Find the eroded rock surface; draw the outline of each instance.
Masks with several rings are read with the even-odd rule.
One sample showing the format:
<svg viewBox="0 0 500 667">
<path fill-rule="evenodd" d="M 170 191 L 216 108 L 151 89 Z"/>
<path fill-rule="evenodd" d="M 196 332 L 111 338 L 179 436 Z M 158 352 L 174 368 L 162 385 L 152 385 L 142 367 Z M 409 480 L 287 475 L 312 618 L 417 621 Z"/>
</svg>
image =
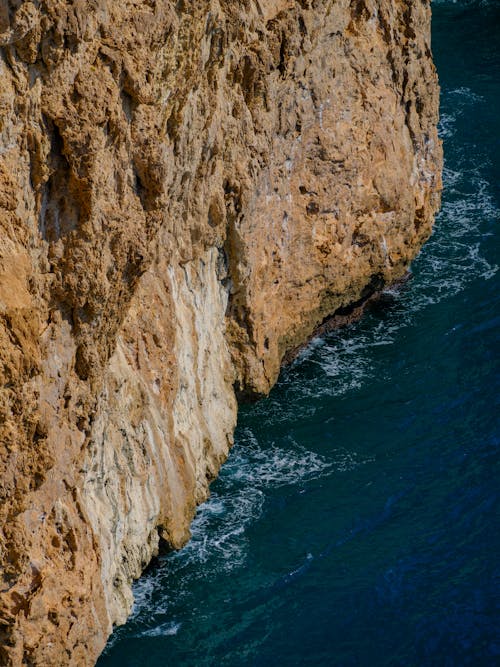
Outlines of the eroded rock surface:
<svg viewBox="0 0 500 667">
<path fill-rule="evenodd" d="M 276 380 L 284 354 L 304 341 L 330 315 L 400 277 L 429 234 L 439 201 L 441 149 L 437 136 L 438 88 L 430 51 L 430 8 L 428 0 L 201 0 L 197 2 L 161 0 L 11 0 L 0 5 L 0 352 L 2 387 L 0 400 L 0 663 L 8 665 L 92 665 L 115 624 L 125 621 L 132 604 L 130 585 L 157 551 L 160 537 L 177 548 L 189 538 L 189 521 L 229 451 L 236 415 L 235 394 L 265 395 Z"/>
</svg>

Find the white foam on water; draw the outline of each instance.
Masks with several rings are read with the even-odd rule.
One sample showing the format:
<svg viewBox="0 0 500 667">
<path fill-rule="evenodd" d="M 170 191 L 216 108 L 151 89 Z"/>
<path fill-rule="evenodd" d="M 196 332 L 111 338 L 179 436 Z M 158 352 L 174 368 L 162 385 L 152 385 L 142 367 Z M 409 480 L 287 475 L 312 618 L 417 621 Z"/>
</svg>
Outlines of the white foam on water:
<svg viewBox="0 0 500 667">
<path fill-rule="evenodd" d="M 475 93 L 469 88 L 465 87 L 461 87 L 456 89 L 448 90 L 443 90 L 443 96 L 452 103 L 453 109 L 451 113 L 444 111 L 441 112 L 440 118 L 438 126 L 439 136 L 443 139 L 448 140 L 456 134 L 456 120 L 466 112 L 470 113 L 469 106 L 479 104 L 484 102 L 483 98 Z M 444 174 L 446 177 L 446 169 Z"/>
<path fill-rule="evenodd" d="M 336 472 L 344 473 L 349 472 L 361 466 L 375 461 L 375 457 L 370 456 L 366 456 L 362 458 L 360 456 L 357 452 L 351 451 L 344 448 L 336 448 L 332 453 L 333 464 L 332 464 Z"/>
<path fill-rule="evenodd" d="M 286 448 L 273 445 L 264 448 L 259 444 L 250 430 L 246 428 L 240 435 L 238 445 L 221 471 L 219 489 L 205 504 L 200 507 L 192 524 L 192 538 L 183 550 L 170 556 L 182 568 L 205 564 L 210 565 L 203 572 L 203 576 L 217 575 L 221 572 L 228 572 L 243 565 L 247 554 L 246 529 L 259 519 L 263 512 L 266 490 L 307 482 L 327 474 L 332 470 L 334 464 L 317 454 L 298 446 L 290 437 Z"/>
<path fill-rule="evenodd" d="M 500 213 L 488 192 L 488 184 L 478 176 L 467 174 L 467 178 L 473 183 L 474 191 L 459 198 L 451 198 L 443 202 L 443 207 L 438 217 L 436 231 L 428 246 L 415 263 L 419 273 L 419 282 L 410 297 L 409 305 L 414 313 L 429 304 L 437 304 L 445 298 L 449 298 L 457 294 L 473 281 L 478 279 L 489 280 L 495 275 L 499 267 L 486 259 L 484 252 L 486 234 L 480 230 L 485 220 L 496 221 L 500 220 Z M 455 194 L 450 191 L 450 197 Z"/>
<path fill-rule="evenodd" d="M 178 632 L 182 624 L 178 623 L 171 621 L 173 622 L 167 622 L 150 629 L 140 632 L 136 636 L 141 638 L 144 637 L 160 637 L 175 636 Z"/>
<path fill-rule="evenodd" d="M 466 104 L 476 104 L 484 101 L 484 98 L 480 95 L 474 92 L 468 87 L 459 87 L 459 88 L 448 90 L 445 89 L 444 94 L 449 97 L 453 97 L 453 99 L 458 98 Z"/>
<path fill-rule="evenodd" d="M 453 170 L 445 165 L 443 168 L 443 179 L 444 183 L 446 183 L 448 188 L 452 188 L 458 184 L 459 184 L 463 176 L 462 172 Z"/>
<path fill-rule="evenodd" d="M 191 526 L 192 538 L 182 550 L 161 559 L 164 565 L 144 576 L 134 587 L 135 603 L 131 623 L 136 626 L 135 635 L 139 637 L 153 637 L 168 636 L 177 632 L 181 625 L 171 620 L 165 621 L 171 611 L 173 602 L 168 584 L 169 580 L 175 579 L 175 602 L 189 597 L 193 581 L 199 579 L 210 580 L 245 566 L 248 550 L 247 529 L 262 516 L 266 493 L 269 489 L 304 483 L 328 474 L 335 470 L 342 471 L 359 464 L 355 457 L 340 449 L 329 462 L 319 455 L 299 446 L 290 438 L 284 447 L 273 445 L 267 448 L 261 446 L 250 429 L 245 429 L 239 439 L 239 444 L 222 470 L 217 491 L 199 508 Z M 119 635 L 119 629 L 114 636 L 114 641 Z"/>
<path fill-rule="evenodd" d="M 455 126 L 456 118 L 454 115 L 450 114 L 442 113 L 440 118 L 439 127 L 439 136 L 443 139 L 449 139 L 455 134 L 456 130 Z"/>
<path fill-rule="evenodd" d="M 328 474 L 332 468 L 332 463 L 319 455 L 300 446 L 289 435 L 285 440 L 285 447 L 280 447 L 273 444 L 264 448 L 260 445 L 250 429 L 244 429 L 239 435 L 239 446 L 227 463 L 222 472 L 221 479 L 227 483 L 249 485 L 256 489 L 266 489 L 277 488 L 313 480 Z"/>
<path fill-rule="evenodd" d="M 137 618 L 143 608 L 149 606 L 151 600 L 156 588 L 154 577 L 148 576 L 143 576 L 134 586 L 134 604 L 132 612 L 131 619 Z"/>
<path fill-rule="evenodd" d="M 182 569 L 195 565 L 210 564 L 203 576 L 213 576 L 223 572 L 228 572 L 241 566 L 245 562 L 247 550 L 247 542 L 245 531 L 248 525 L 260 517 L 264 501 L 264 494 L 258 489 L 245 488 L 231 491 L 229 488 L 221 497 L 214 493 L 210 499 L 199 508 L 191 527 L 192 537 L 184 549 L 172 555 L 172 560 L 177 562 L 177 566 Z"/>
</svg>

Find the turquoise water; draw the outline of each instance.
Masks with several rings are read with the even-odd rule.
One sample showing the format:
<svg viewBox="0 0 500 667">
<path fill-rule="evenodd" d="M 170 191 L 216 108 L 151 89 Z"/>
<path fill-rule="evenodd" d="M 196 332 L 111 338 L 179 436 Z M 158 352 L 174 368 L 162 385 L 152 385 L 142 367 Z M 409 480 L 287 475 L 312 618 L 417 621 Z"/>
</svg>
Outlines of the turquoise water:
<svg viewBox="0 0 500 667">
<path fill-rule="evenodd" d="M 99 663 L 101 667 L 332 665 L 345 667 L 500 665 L 499 409 L 500 291 L 499 251 L 500 185 L 500 2 L 435 2 L 433 49 L 443 88 L 441 129 L 446 155 L 444 202 L 434 235 L 413 266 L 414 279 L 400 292 L 386 294 L 385 303 L 356 324 L 316 342 L 285 372 L 269 398 L 241 410 L 235 447 L 206 505 L 200 508 L 193 526 L 193 539 L 183 551 L 165 556 L 135 585 L 136 605 L 130 623 L 116 631 Z"/>
</svg>

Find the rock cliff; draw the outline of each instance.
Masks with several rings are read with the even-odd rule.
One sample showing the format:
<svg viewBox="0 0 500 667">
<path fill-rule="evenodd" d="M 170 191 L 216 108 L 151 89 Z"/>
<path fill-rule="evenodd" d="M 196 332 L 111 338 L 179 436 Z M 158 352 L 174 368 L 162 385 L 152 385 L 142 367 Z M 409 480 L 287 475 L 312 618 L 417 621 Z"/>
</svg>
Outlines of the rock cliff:
<svg viewBox="0 0 500 667">
<path fill-rule="evenodd" d="M 401 277 L 427 237 L 439 202 L 441 149 L 437 136 L 438 88 L 430 50 L 430 1 L 426 0 L 72 0 L 10 0 L 0 5 L 0 428 L 0 665 L 93 665 L 114 625 L 126 620 L 132 604 L 131 585 L 157 551 L 160 538 L 178 548 L 188 539 L 190 520 L 229 451 L 236 417 L 236 397 L 265 395 L 276 381 L 284 355 L 308 338 L 325 319 Z"/>
</svg>

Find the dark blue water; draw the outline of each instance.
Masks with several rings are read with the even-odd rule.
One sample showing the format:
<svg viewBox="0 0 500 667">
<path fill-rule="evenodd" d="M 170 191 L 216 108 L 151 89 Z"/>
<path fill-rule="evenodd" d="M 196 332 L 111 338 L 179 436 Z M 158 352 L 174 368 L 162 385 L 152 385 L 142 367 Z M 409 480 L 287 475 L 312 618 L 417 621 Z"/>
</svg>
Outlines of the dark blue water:
<svg viewBox="0 0 500 667">
<path fill-rule="evenodd" d="M 443 88 L 441 129 L 446 155 L 444 203 L 434 235 L 414 265 L 414 280 L 401 292 L 388 296 L 388 303 L 356 324 L 317 342 L 286 372 L 268 400 L 241 409 L 235 449 L 214 486 L 211 500 L 200 509 L 194 522 L 192 542 L 182 551 L 166 557 L 136 585 L 136 611 L 128 624 L 114 633 L 100 667 L 248 665 L 423 666 L 500 665 L 499 407 L 500 295 L 499 248 L 500 196 L 500 2 L 435 2 L 433 49 Z"/>
</svg>

